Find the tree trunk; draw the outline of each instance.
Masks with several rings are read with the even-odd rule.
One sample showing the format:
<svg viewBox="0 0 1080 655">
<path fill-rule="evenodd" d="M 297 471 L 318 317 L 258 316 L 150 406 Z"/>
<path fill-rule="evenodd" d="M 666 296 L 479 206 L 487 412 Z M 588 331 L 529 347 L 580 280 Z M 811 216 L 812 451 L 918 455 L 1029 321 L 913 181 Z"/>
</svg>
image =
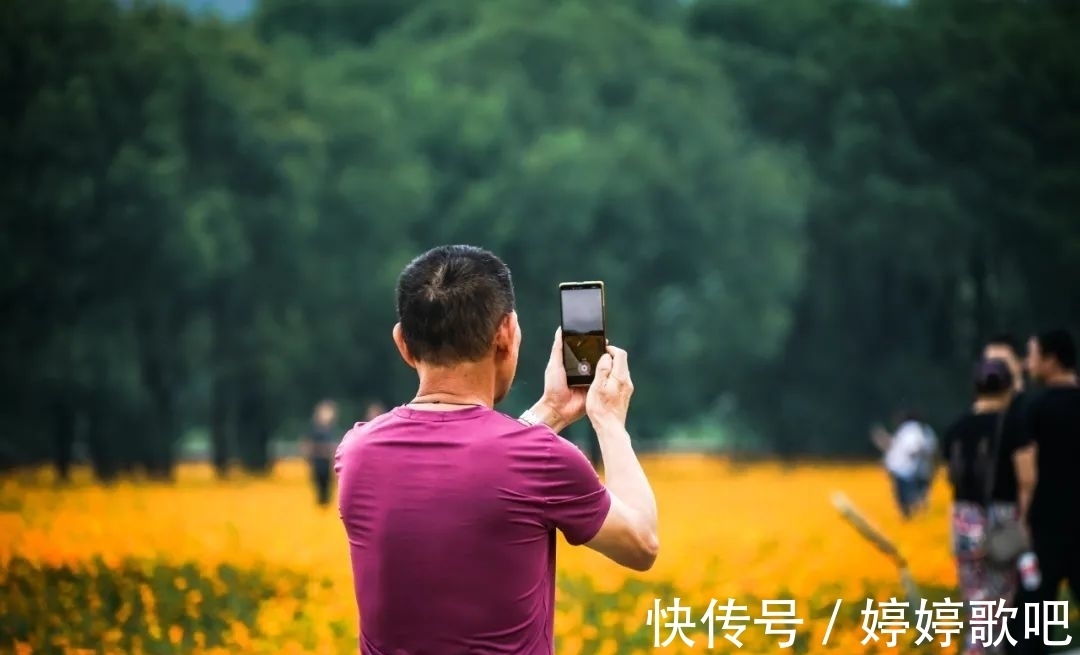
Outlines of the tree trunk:
<svg viewBox="0 0 1080 655">
<path fill-rule="evenodd" d="M 232 350 L 229 346 L 229 334 L 223 299 L 217 298 L 212 309 L 213 331 L 213 355 L 211 380 L 210 419 L 211 455 L 214 468 L 218 478 L 226 478 L 231 457 L 229 421 L 231 412 L 233 393 L 229 372 Z"/>
<path fill-rule="evenodd" d="M 229 444 L 229 408 L 230 402 L 228 384 L 220 372 L 214 374 L 210 412 L 211 457 L 217 477 L 223 479 L 227 476 L 229 463 L 231 456 Z"/>
<path fill-rule="evenodd" d="M 176 352 L 179 345 L 174 333 L 174 326 L 169 318 L 143 315 L 137 326 L 141 380 L 149 401 L 148 429 L 137 435 L 128 435 L 129 439 L 141 438 L 145 448 L 144 466 L 150 479 L 168 481 L 173 479 L 174 460 L 173 449 L 177 434 L 175 377 L 171 368 L 171 354 Z"/>
<path fill-rule="evenodd" d="M 969 256 L 969 272 L 971 276 L 973 289 L 972 320 L 973 327 L 972 336 L 974 341 L 971 345 L 972 353 L 977 353 L 981 351 L 983 342 L 989 335 L 991 329 L 990 320 L 991 312 L 987 281 L 988 272 L 984 253 L 980 242 L 977 240 Z"/>
<path fill-rule="evenodd" d="M 168 384 L 158 380 L 149 385 L 151 404 L 150 411 L 151 415 L 149 423 L 153 437 L 148 442 L 149 447 L 147 453 L 146 468 L 148 476 L 153 480 L 168 481 L 173 480 L 174 466 L 174 446 L 176 431 L 176 419 L 174 395 Z"/>
<path fill-rule="evenodd" d="M 242 436 L 242 462 L 246 471 L 253 474 L 262 475 L 269 472 L 272 464 L 269 446 L 271 431 L 265 395 L 261 389 L 252 386 L 241 391 L 238 406 L 238 431 Z"/>
<path fill-rule="evenodd" d="M 52 417 L 53 421 L 52 431 L 53 441 L 53 462 L 59 481 L 66 482 L 70 480 L 70 475 L 78 416 L 71 402 L 65 399 L 58 399 L 54 404 Z"/>
<path fill-rule="evenodd" d="M 931 354 L 934 361 L 943 364 L 949 364 L 957 360 L 955 333 L 956 319 L 956 294 L 957 283 L 954 277 L 950 277 L 935 295 L 935 301 L 931 340 Z"/>
<path fill-rule="evenodd" d="M 86 435 L 89 454 L 95 477 L 100 482 L 107 484 L 112 482 L 116 479 L 118 471 L 116 451 L 111 434 L 109 422 L 109 409 L 103 399 L 99 397 L 93 400 L 87 412 L 87 424 Z"/>
</svg>

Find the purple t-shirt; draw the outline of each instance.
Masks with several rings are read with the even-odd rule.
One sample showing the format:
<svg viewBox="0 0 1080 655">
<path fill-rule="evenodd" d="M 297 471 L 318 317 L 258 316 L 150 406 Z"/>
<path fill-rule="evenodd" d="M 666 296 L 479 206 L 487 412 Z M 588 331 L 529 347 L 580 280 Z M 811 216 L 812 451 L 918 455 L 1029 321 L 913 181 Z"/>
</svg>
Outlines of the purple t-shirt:
<svg viewBox="0 0 1080 655">
<path fill-rule="evenodd" d="M 572 545 L 592 540 L 607 516 L 612 501 L 592 466 L 579 449 L 544 425 L 529 427 L 497 411 L 480 406 L 448 411 L 423 411 L 398 407 L 369 423 L 359 423 L 345 435 L 336 455 L 339 508 L 348 538 L 361 625 L 360 650 L 363 655 L 553 654 L 556 528 Z"/>
</svg>

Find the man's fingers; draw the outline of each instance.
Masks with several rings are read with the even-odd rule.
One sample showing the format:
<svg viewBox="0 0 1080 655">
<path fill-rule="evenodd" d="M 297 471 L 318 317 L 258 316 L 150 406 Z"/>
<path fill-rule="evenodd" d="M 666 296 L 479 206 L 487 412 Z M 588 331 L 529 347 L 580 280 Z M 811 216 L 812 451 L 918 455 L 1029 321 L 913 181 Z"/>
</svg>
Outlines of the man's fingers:
<svg viewBox="0 0 1080 655">
<path fill-rule="evenodd" d="M 628 355 L 626 351 L 617 347 L 608 345 L 607 349 L 612 358 L 612 376 L 621 379 L 625 379 L 629 376 L 628 361 Z"/>
<path fill-rule="evenodd" d="M 613 365 L 613 360 L 611 355 L 606 353 L 600 357 L 596 366 L 595 375 L 595 379 L 602 379 L 608 377 L 611 373 Z"/>
<path fill-rule="evenodd" d="M 552 349 L 547 367 L 548 369 L 561 368 L 563 359 L 563 342 L 562 338 L 561 327 L 557 327 L 555 334 Z"/>
</svg>

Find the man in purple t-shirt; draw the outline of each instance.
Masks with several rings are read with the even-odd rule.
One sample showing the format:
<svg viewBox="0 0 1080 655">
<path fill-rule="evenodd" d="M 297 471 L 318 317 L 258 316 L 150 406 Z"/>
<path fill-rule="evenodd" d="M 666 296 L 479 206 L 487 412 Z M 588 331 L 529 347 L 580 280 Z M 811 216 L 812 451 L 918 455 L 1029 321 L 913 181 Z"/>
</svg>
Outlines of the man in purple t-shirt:
<svg viewBox="0 0 1080 655">
<path fill-rule="evenodd" d="M 393 338 L 405 362 L 419 373 L 419 388 L 415 399 L 349 431 L 337 450 L 339 508 L 349 542 L 360 621 L 360 650 L 363 655 L 553 654 L 556 529 L 573 545 L 586 545 L 622 565 L 642 572 L 651 568 L 658 551 L 656 502 L 631 445 L 624 423 L 633 389 L 625 352 L 612 346 L 597 365 L 595 381 L 589 389 L 567 388 L 560 333 L 556 332 L 541 399 L 518 420 L 492 409 L 507 395 L 515 375 L 521 339 L 510 271 L 494 254 L 470 246 L 443 246 L 419 256 L 403 270 L 397 285 L 397 315 Z M 587 413 L 601 445 L 606 477 L 606 488 L 583 454 L 556 433 Z"/>
</svg>

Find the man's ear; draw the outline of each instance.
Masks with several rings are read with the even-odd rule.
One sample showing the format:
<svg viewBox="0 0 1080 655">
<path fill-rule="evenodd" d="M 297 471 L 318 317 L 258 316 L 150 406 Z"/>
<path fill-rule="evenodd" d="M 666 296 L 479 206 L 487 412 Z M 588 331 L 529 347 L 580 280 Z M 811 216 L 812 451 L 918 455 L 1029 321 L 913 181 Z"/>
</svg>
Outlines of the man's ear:
<svg viewBox="0 0 1080 655">
<path fill-rule="evenodd" d="M 494 344 L 495 352 L 497 357 L 503 357 L 509 355 L 513 350 L 517 342 L 518 334 L 520 327 L 515 312 L 509 312 L 500 322 L 495 334 Z"/>
<path fill-rule="evenodd" d="M 408 347 L 404 339 L 400 322 L 395 324 L 392 333 L 393 339 L 400 355 L 407 365 L 414 369 L 417 367 L 414 359 L 409 352 Z"/>
</svg>

